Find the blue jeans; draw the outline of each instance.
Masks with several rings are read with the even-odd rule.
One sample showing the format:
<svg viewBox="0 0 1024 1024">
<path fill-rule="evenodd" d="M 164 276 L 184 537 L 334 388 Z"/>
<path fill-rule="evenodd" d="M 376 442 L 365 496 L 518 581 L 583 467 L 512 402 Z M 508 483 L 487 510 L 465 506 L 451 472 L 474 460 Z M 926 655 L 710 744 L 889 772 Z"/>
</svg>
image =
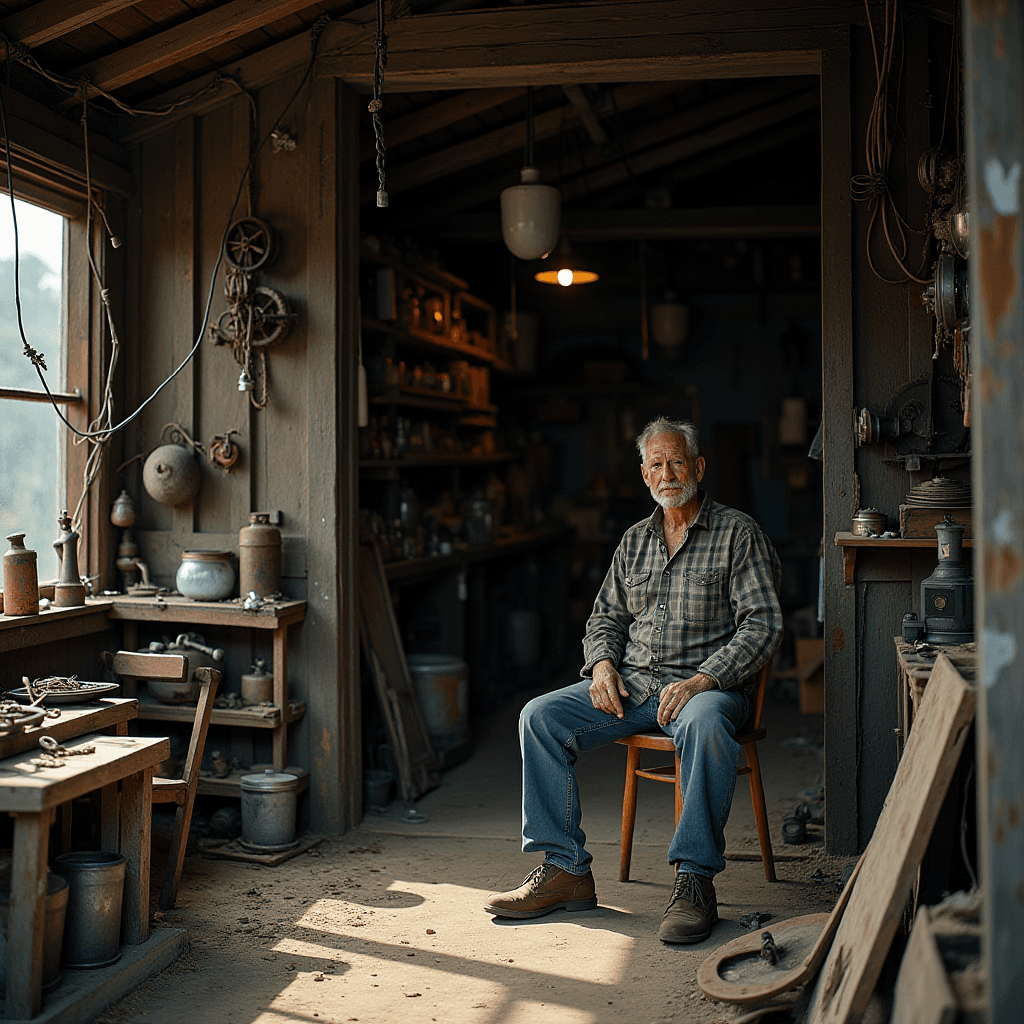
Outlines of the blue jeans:
<svg viewBox="0 0 1024 1024">
<path fill-rule="evenodd" d="M 546 861 L 572 874 L 586 874 L 593 858 L 586 852 L 575 766 L 578 755 L 639 731 L 661 730 L 672 737 L 681 760 L 682 815 L 668 849 L 668 861 L 683 870 L 711 877 L 724 870 L 724 828 L 732 804 L 739 748 L 734 733 L 747 719 L 751 708 L 745 692 L 710 690 L 697 694 L 688 701 L 674 721 L 663 727 L 657 724 L 658 696 L 651 696 L 641 706 L 625 703 L 623 720 L 592 707 L 586 680 L 530 700 L 520 715 L 520 734 L 523 763 L 523 851 L 544 853 Z"/>
</svg>

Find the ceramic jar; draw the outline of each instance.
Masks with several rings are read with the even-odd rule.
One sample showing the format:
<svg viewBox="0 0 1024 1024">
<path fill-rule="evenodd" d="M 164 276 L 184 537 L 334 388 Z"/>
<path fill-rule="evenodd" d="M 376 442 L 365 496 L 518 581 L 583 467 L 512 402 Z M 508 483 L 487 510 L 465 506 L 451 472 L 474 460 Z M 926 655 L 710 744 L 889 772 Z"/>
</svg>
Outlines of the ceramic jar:
<svg viewBox="0 0 1024 1024">
<path fill-rule="evenodd" d="M 183 596 L 199 601 L 218 601 L 232 596 L 234 592 L 235 574 L 231 561 L 232 557 L 231 552 L 196 550 L 184 550 L 182 554 L 182 562 L 176 574 L 176 587 Z"/>
</svg>

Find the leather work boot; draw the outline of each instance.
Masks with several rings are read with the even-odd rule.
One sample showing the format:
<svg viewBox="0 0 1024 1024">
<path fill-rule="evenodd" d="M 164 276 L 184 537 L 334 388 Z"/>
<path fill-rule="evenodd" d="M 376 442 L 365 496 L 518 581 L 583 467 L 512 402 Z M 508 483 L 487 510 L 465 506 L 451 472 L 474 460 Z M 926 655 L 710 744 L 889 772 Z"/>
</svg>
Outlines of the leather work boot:
<svg viewBox="0 0 1024 1024">
<path fill-rule="evenodd" d="M 484 910 L 499 917 L 519 919 L 536 918 L 563 907 L 566 911 L 582 911 L 596 908 L 598 904 L 593 876 L 589 870 L 585 875 L 574 875 L 547 863 L 542 863 L 529 874 L 520 887 L 507 892 L 490 895 Z"/>
<path fill-rule="evenodd" d="M 711 878 L 688 872 L 677 872 L 670 903 L 666 909 L 658 935 L 663 942 L 683 944 L 698 943 L 709 937 L 712 927 L 718 920 L 716 892 Z"/>
</svg>

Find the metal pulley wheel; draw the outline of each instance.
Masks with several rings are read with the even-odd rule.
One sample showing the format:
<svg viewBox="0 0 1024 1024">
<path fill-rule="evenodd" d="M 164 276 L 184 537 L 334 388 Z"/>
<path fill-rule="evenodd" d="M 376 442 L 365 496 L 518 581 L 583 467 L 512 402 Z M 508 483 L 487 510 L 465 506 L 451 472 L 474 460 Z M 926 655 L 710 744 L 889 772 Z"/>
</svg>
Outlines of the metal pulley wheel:
<svg viewBox="0 0 1024 1024">
<path fill-rule="evenodd" d="M 275 237 L 272 229 L 266 222 L 254 217 L 246 217 L 237 221 L 229 228 L 224 244 L 224 257 L 230 266 L 247 273 L 251 273 L 261 268 L 271 260 L 275 253 Z"/>
<path fill-rule="evenodd" d="M 223 342 L 234 343 L 240 332 L 244 332 L 249 324 L 248 305 L 252 308 L 250 345 L 253 349 L 270 348 L 283 340 L 297 315 L 289 310 L 287 301 L 282 294 L 266 286 L 256 286 L 244 305 L 240 306 L 237 314 L 232 310 L 224 311 L 211 333 Z"/>
</svg>

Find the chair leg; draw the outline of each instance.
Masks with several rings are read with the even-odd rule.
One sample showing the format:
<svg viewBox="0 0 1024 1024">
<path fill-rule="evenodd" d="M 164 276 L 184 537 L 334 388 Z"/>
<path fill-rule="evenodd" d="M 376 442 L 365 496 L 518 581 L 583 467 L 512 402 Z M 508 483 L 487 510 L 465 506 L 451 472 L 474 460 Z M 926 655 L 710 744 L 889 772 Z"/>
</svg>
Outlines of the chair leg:
<svg viewBox="0 0 1024 1024">
<path fill-rule="evenodd" d="M 678 751 L 675 751 L 674 757 L 675 769 L 675 799 L 674 803 L 675 811 L 675 826 L 677 829 L 679 822 L 683 806 L 683 802 L 681 790 L 681 764 Z"/>
<path fill-rule="evenodd" d="M 193 807 L 192 794 L 187 794 L 185 805 L 179 805 L 176 809 L 172 836 L 158 904 L 163 911 L 174 908 L 185 855 Z"/>
<path fill-rule="evenodd" d="M 753 809 L 762 856 L 765 877 L 767 882 L 776 882 L 776 876 L 774 858 L 771 842 L 765 799 L 757 752 L 757 742 L 752 742 L 745 745 L 747 764 L 750 769 L 749 782 Z"/>
<path fill-rule="evenodd" d="M 619 880 L 623 882 L 629 881 L 633 835 L 634 831 L 637 799 L 638 779 L 636 772 L 640 759 L 640 747 L 628 746 L 627 751 L 625 782 L 622 811 L 622 819 Z"/>
</svg>

